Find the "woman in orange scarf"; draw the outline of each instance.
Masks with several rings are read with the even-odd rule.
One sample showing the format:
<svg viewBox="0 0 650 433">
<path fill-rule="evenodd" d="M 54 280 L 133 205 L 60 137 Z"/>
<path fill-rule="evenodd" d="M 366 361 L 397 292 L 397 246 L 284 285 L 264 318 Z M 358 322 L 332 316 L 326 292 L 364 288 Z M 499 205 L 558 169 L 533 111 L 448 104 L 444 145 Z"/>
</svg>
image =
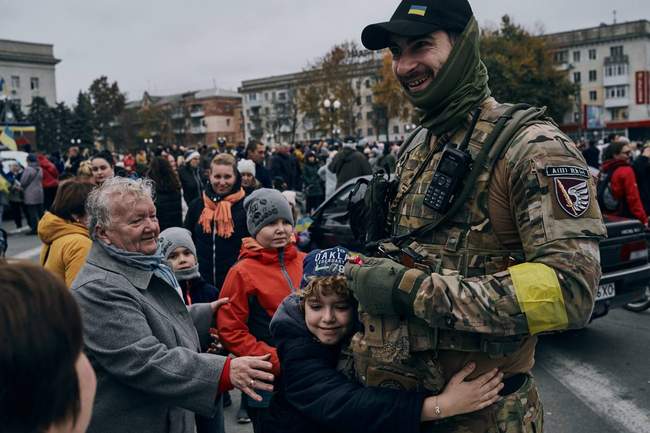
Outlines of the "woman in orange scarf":
<svg viewBox="0 0 650 433">
<path fill-rule="evenodd" d="M 211 162 L 209 179 L 202 196 L 190 203 L 184 226 L 191 232 L 194 243 L 196 247 L 200 273 L 203 278 L 220 290 L 229 268 L 236 262 L 241 246 L 241 240 L 249 235 L 246 223 L 246 217 L 243 205 L 244 191 L 241 187 L 241 177 L 236 167 L 236 160 L 231 154 L 217 154 Z"/>
</svg>

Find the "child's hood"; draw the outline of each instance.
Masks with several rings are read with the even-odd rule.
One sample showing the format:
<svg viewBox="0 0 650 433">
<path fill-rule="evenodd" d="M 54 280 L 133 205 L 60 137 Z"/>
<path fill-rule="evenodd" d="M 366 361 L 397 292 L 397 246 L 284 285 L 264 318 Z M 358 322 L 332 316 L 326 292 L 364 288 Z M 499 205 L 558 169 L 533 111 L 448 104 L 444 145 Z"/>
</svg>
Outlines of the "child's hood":
<svg viewBox="0 0 650 433">
<path fill-rule="evenodd" d="M 270 323 L 270 331 L 273 338 L 304 337 L 311 335 L 306 325 L 303 311 L 300 305 L 300 299 L 296 294 L 291 294 L 285 298 L 276 311 Z"/>
</svg>

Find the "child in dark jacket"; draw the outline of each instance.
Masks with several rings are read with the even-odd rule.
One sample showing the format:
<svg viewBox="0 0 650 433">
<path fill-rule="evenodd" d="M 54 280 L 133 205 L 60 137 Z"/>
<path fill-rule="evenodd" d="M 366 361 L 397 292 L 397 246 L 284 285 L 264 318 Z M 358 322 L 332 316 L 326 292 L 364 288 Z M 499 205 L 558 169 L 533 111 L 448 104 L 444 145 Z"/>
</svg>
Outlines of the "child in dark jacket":
<svg viewBox="0 0 650 433">
<path fill-rule="evenodd" d="M 303 262 L 304 275 L 301 284 L 301 291 L 286 298 L 278 309 L 271 322 L 270 331 L 277 344 L 277 350 L 283 371 L 275 386 L 276 393 L 271 401 L 270 413 L 264 425 L 263 433 L 280 432 L 420 432 L 421 423 L 482 409 L 495 402 L 499 397 L 502 375 L 495 370 L 489 372 L 472 381 L 463 381 L 476 367 L 470 363 L 454 376 L 440 395 L 434 396 L 425 393 L 383 388 L 363 387 L 341 371 L 341 350 L 346 347 L 358 325 L 356 318 L 356 305 L 343 275 L 343 267 L 348 258 L 347 251 L 341 248 L 312 251 Z"/>
<path fill-rule="evenodd" d="M 172 269 L 180 285 L 184 302 L 188 306 L 197 303 L 207 303 L 217 300 L 218 292 L 215 287 L 203 279 L 199 272 L 196 254 L 196 249 L 189 230 L 178 227 L 172 227 L 161 232 L 158 240 L 159 251 Z M 196 415 L 197 433 L 218 433 L 224 431 L 224 422 L 223 417 L 211 418 Z M 209 342 L 201 342 L 203 352 L 207 352 Z"/>
<path fill-rule="evenodd" d="M 159 238 L 159 247 L 161 253 L 172 269 L 181 287 L 184 300 L 187 306 L 196 303 L 208 303 L 217 300 L 218 294 L 216 287 L 210 284 L 202 278 L 200 274 L 196 256 L 196 249 L 191 237 L 191 233 L 186 229 L 178 227 L 172 227 L 161 232 Z"/>
</svg>

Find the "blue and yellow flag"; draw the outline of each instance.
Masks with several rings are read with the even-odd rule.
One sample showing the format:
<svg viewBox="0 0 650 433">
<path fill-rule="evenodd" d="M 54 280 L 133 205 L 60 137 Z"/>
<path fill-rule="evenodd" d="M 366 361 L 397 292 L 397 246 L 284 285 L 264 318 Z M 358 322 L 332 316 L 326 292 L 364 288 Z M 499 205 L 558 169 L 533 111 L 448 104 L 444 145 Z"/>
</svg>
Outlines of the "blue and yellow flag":
<svg viewBox="0 0 650 433">
<path fill-rule="evenodd" d="M 425 16 L 427 8 L 427 6 L 424 6 L 412 5 L 409 10 L 408 14 L 411 15 Z"/>
<path fill-rule="evenodd" d="M 14 137 L 13 131 L 7 126 L 0 133 L 0 144 L 2 144 L 6 146 L 10 149 L 16 151 L 17 149 L 17 145 L 15 140 Z"/>
</svg>

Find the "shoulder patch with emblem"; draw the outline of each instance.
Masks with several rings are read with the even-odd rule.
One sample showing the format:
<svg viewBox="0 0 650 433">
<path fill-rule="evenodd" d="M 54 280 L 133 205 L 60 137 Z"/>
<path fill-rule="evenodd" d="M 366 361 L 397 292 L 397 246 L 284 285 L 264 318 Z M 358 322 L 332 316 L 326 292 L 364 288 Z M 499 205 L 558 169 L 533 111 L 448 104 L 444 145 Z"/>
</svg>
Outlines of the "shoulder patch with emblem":
<svg viewBox="0 0 650 433">
<path fill-rule="evenodd" d="M 576 166 L 547 166 L 544 173 L 549 177 L 553 178 L 553 182 L 555 191 L 555 197 L 562 210 L 572 217 L 577 218 L 583 215 L 590 208 L 590 198 L 588 181 L 590 177 L 589 171 L 584 168 Z"/>
</svg>

